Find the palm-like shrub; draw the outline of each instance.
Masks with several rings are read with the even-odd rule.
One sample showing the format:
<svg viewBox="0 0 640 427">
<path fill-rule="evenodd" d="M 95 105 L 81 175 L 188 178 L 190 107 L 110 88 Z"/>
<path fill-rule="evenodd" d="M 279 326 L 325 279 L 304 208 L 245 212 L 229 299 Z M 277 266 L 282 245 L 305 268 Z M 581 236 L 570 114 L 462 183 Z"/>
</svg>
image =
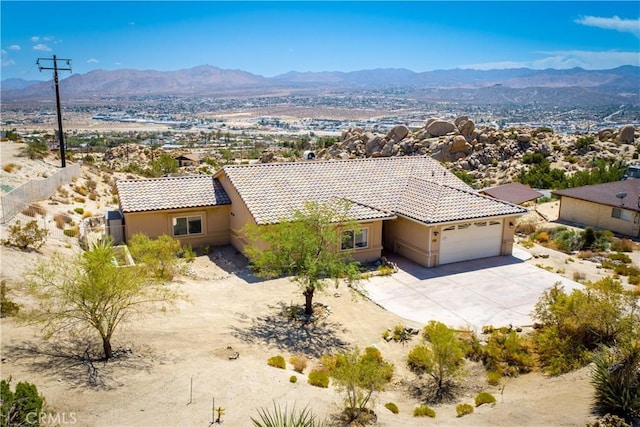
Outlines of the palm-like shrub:
<svg viewBox="0 0 640 427">
<path fill-rule="evenodd" d="M 603 413 L 609 413 L 621 416 L 628 420 L 640 419 L 640 341 L 619 347 L 609 348 L 603 347 L 600 351 L 596 352 L 593 359 L 594 365 L 592 372 L 592 383 L 595 389 L 595 400 L 594 405 L 597 410 Z"/>
<path fill-rule="evenodd" d="M 324 422 L 319 420 L 315 414 L 306 406 L 301 410 L 296 409 L 295 403 L 291 409 L 286 406 L 283 408 L 274 402 L 272 410 L 262 408 L 258 409 L 258 418 L 250 417 L 254 427 L 322 427 L 328 425 Z"/>
</svg>

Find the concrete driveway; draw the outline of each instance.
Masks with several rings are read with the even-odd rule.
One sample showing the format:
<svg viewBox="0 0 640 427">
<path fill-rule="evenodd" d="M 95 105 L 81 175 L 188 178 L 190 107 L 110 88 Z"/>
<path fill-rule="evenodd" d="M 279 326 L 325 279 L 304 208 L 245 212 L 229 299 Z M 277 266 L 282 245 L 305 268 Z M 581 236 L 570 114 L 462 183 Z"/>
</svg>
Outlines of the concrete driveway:
<svg viewBox="0 0 640 427">
<path fill-rule="evenodd" d="M 391 276 L 376 276 L 363 283 L 363 287 L 372 301 L 389 311 L 409 320 L 424 324 L 431 320 L 437 320 L 455 328 L 469 327 L 479 332 L 484 325 L 505 326 L 510 324 L 515 327 L 532 325 L 531 312 L 545 289 L 557 282 L 562 282 L 567 293 L 576 288 L 583 288 L 580 284 L 525 262 L 531 255 L 525 251 L 514 249 L 513 256 L 501 256 L 444 265 L 436 268 L 424 268 L 404 258 L 391 256 L 387 257 L 398 264 L 399 271 Z"/>
</svg>

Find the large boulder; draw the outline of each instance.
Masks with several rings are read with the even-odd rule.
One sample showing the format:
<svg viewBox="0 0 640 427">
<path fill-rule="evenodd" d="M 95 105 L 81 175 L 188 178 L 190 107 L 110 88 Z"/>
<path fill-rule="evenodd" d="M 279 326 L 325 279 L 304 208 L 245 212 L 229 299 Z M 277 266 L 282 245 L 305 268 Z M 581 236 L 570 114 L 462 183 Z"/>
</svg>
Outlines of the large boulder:
<svg viewBox="0 0 640 427">
<path fill-rule="evenodd" d="M 601 141 L 605 141 L 611 138 L 614 132 L 614 130 L 610 128 L 606 128 L 601 130 L 598 132 L 598 139 Z"/>
<path fill-rule="evenodd" d="M 436 120 L 427 125 L 427 129 L 428 133 L 433 136 L 443 136 L 454 131 L 455 129 L 455 125 L 449 122 L 441 120 Z"/>
<path fill-rule="evenodd" d="M 461 122 L 457 125 L 458 131 L 459 129 L 460 134 L 466 137 L 470 137 L 473 133 L 475 129 L 475 125 L 473 121 L 471 120 L 466 120 Z"/>
<path fill-rule="evenodd" d="M 457 135 L 453 140 L 449 149 L 450 153 L 454 154 L 457 153 L 462 153 L 467 154 L 471 152 L 472 148 L 471 144 L 466 141 L 465 137 L 461 135 Z"/>
<path fill-rule="evenodd" d="M 454 121 L 454 125 L 459 128 L 461 123 L 462 123 L 469 120 L 468 116 L 458 116 Z"/>
<path fill-rule="evenodd" d="M 404 139 L 410 132 L 409 128 L 403 125 L 398 125 L 391 129 L 386 136 L 387 140 L 393 143 L 398 143 Z"/>
<path fill-rule="evenodd" d="M 529 143 L 531 140 L 531 135 L 528 133 L 518 133 L 516 139 L 517 137 L 517 141 L 523 143 Z"/>
<path fill-rule="evenodd" d="M 381 136 L 373 136 L 371 133 L 371 137 L 366 141 L 365 150 L 367 156 L 371 156 L 375 153 L 379 153 L 382 149 L 385 143 L 385 142 Z"/>
<path fill-rule="evenodd" d="M 616 138 L 616 142 L 620 144 L 633 144 L 635 139 L 635 129 L 633 125 L 626 125 L 621 127 Z"/>
</svg>

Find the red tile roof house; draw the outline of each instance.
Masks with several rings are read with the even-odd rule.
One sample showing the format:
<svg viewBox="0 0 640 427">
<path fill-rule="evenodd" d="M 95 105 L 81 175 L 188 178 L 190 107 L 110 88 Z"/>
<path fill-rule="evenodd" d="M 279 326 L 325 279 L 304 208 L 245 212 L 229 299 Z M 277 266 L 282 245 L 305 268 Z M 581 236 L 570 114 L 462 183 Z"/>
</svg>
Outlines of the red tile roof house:
<svg viewBox="0 0 640 427">
<path fill-rule="evenodd" d="M 191 246 L 230 244 L 241 252 L 247 243 L 242 230 L 247 223 L 266 225 L 289 219 L 294 211 L 303 209 L 305 201 L 330 202 L 339 198 L 351 202 L 350 216 L 359 223 L 359 231 L 355 233 L 345 230 L 351 238 L 345 249 L 352 249 L 355 260 L 365 262 L 379 259 L 384 248 L 428 267 L 465 260 L 501 255 L 511 255 L 516 218 L 527 212 L 526 208 L 478 194 L 435 160 L 428 157 L 394 157 L 328 161 L 316 161 L 226 166 L 211 176 L 193 176 L 117 181 L 121 209 L 124 218 L 126 238 L 141 232 L 153 237 L 168 234 Z"/>
<path fill-rule="evenodd" d="M 560 197 L 560 206 L 559 219 L 565 221 L 609 230 L 621 234 L 633 237 L 640 237 L 640 180 L 629 179 L 629 180 L 579 187 L 551 192 Z"/>
</svg>

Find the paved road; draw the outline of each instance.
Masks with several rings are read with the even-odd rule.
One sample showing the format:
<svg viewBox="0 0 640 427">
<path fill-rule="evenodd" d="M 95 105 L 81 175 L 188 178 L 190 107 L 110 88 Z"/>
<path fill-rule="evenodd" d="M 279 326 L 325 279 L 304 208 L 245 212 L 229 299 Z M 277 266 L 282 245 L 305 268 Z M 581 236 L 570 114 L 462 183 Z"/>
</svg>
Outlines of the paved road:
<svg viewBox="0 0 640 427">
<path fill-rule="evenodd" d="M 480 332 L 483 325 L 503 326 L 511 324 L 515 327 L 533 325 L 533 320 L 530 314 L 543 291 L 557 282 L 561 282 L 567 292 L 583 286 L 578 283 L 524 262 L 531 254 L 514 248 L 514 255 L 494 257 L 445 265 L 434 268 L 423 268 L 403 258 L 387 257 L 398 263 L 399 271 L 391 276 L 377 276 L 362 284 L 369 298 L 386 309 L 404 318 L 424 324 L 431 320 L 437 320 L 456 328 L 468 327 Z"/>
</svg>

